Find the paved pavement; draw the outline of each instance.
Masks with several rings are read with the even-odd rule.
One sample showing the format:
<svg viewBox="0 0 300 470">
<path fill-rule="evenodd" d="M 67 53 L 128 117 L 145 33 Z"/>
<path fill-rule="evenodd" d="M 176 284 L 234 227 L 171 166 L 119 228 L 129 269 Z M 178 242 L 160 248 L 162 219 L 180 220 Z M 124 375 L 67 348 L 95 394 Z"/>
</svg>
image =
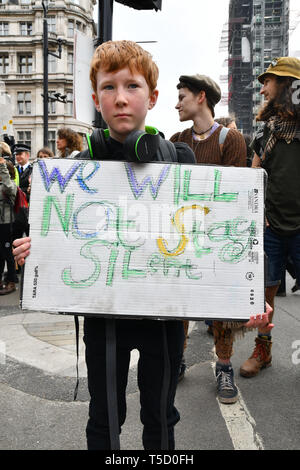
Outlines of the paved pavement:
<svg viewBox="0 0 300 470">
<path fill-rule="evenodd" d="M 279 341 L 274 356 L 274 366 L 254 379 L 244 379 L 238 376 L 238 367 L 252 349 L 254 333 L 248 333 L 244 339 L 236 342 L 233 363 L 241 399 L 234 405 L 220 405 L 216 399 L 213 365 L 214 361 L 213 340 L 207 334 L 204 322 L 192 322 L 190 328 L 190 335 L 186 356 L 188 368 L 185 379 L 179 384 L 176 399 L 176 403 L 182 418 L 176 427 L 176 448 L 180 450 L 283 449 L 299 449 L 300 414 L 298 405 L 299 391 L 300 353 L 294 352 L 294 364 L 291 360 L 292 347 L 298 339 L 300 348 L 299 313 L 300 291 L 285 298 L 277 298 L 278 332 Z M 64 450 L 86 449 L 85 429 L 88 413 L 88 395 L 82 336 L 82 319 L 80 323 L 80 384 L 77 402 L 72 401 L 76 378 L 75 330 L 73 317 L 35 312 L 22 312 L 18 306 L 18 292 L 0 298 L 0 449 L 5 450 L 33 449 Z M 127 392 L 128 406 L 127 419 L 121 434 L 121 448 L 129 450 L 141 450 L 141 426 L 139 420 L 139 397 L 136 381 L 136 365 L 139 353 L 133 351 Z M 271 399 L 266 396 L 273 392 Z"/>
</svg>

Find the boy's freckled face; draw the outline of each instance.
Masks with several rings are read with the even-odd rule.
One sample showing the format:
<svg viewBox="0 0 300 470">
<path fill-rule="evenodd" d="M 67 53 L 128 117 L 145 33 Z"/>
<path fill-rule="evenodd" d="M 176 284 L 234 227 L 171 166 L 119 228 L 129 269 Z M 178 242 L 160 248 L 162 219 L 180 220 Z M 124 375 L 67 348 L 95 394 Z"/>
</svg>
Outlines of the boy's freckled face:
<svg viewBox="0 0 300 470">
<path fill-rule="evenodd" d="M 137 72 L 132 74 L 128 67 L 114 72 L 105 72 L 100 69 L 97 74 L 97 94 L 93 94 L 93 98 L 97 109 L 102 115 L 109 128 L 111 137 L 121 142 L 124 141 L 129 133 L 135 130 L 145 130 L 145 121 L 148 110 L 152 109 L 157 101 L 158 91 L 156 90 L 150 94 L 149 88 L 144 76 Z"/>
</svg>

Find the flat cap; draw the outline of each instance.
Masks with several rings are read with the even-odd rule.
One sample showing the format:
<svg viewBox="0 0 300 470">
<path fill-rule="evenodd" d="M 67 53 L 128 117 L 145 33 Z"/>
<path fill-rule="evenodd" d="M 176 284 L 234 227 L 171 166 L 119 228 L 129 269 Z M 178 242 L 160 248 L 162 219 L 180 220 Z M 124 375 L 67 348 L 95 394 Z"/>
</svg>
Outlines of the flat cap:
<svg viewBox="0 0 300 470">
<path fill-rule="evenodd" d="M 202 90 L 206 92 L 207 97 L 211 102 L 214 107 L 221 99 L 221 90 L 218 84 L 214 80 L 209 77 L 205 75 L 196 74 L 190 76 L 184 75 L 180 76 L 179 80 L 181 84 L 190 84 L 200 92 Z"/>
<path fill-rule="evenodd" d="M 21 153 L 22 152 L 27 151 L 25 152 L 30 152 L 31 150 L 30 146 L 27 145 L 22 143 L 15 143 L 17 144 L 13 145 L 12 150 L 13 154 Z"/>
<path fill-rule="evenodd" d="M 258 76 L 259 82 L 263 84 L 266 74 L 273 74 L 279 76 L 283 76 L 292 77 L 300 80 L 300 61 L 298 58 L 290 57 L 280 57 L 272 60 L 270 65 L 266 71 L 262 74 Z"/>
</svg>

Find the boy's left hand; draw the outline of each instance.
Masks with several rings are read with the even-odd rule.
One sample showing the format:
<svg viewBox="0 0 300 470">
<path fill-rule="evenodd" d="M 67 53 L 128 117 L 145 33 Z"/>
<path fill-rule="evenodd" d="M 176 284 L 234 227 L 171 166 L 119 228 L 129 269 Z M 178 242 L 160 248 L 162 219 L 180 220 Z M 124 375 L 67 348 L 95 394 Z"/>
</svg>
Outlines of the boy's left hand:
<svg viewBox="0 0 300 470">
<path fill-rule="evenodd" d="M 269 315 L 273 310 L 267 302 L 266 305 L 266 312 L 255 316 L 251 316 L 249 321 L 243 325 L 248 328 L 255 328 L 264 329 L 270 331 L 274 326 L 274 324 L 270 323 L 269 322 Z"/>
</svg>

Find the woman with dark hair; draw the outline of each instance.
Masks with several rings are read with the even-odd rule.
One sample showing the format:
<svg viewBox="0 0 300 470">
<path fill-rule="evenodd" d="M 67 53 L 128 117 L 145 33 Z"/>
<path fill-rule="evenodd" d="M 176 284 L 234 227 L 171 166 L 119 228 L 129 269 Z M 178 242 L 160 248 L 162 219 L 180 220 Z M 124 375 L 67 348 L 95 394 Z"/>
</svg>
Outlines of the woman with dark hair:
<svg viewBox="0 0 300 470">
<path fill-rule="evenodd" d="M 76 132 L 69 128 L 60 128 L 57 133 L 57 149 L 61 158 L 74 158 L 77 154 L 83 150 L 83 146 L 82 137 Z"/>
<path fill-rule="evenodd" d="M 15 281 L 16 279 L 15 264 L 12 252 L 12 226 L 14 219 L 14 213 L 13 208 L 15 201 L 17 191 L 17 187 L 14 181 L 15 173 L 13 164 L 9 161 L 0 156 L 0 295 L 6 295 L 16 290 Z M 7 274 L 5 282 L 3 280 L 5 261 L 7 265 Z"/>
<path fill-rule="evenodd" d="M 300 281 L 300 140 L 300 101 L 299 97 L 300 79 L 300 59 L 288 57 L 281 57 L 273 61 L 265 73 L 259 76 L 258 80 L 262 83 L 261 93 L 267 102 L 257 116 L 257 120 L 265 122 L 264 128 L 254 140 L 252 145 L 255 152 L 252 167 L 263 167 L 268 175 L 265 204 L 266 216 L 266 226 L 264 242 L 264 247 L 268 261 L 267 269 L 266 300 L 274 310 L 274 299 L 286 268 L 286 261 L 288 257 L 292 260 L 298 285 Z M 252 377 L 258 374 L 260 370 L 271 365 L 271 349 L 272 343 L 270 333 L 263 329 L 259 329 L 253 354 L 241 367 L 240 374 L 246 377 Z"/>
</svg>

